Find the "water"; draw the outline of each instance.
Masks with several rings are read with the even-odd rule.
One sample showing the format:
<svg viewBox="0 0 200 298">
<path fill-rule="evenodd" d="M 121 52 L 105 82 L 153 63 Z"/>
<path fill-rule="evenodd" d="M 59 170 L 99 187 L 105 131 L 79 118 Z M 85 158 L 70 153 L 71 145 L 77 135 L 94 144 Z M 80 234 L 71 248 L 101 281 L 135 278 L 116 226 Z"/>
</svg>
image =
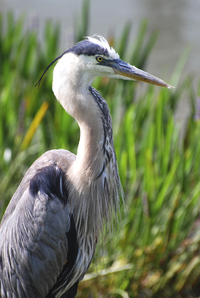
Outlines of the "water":
<svg viewBox="0 0 200 298">
<path fill-rule="evenodd" d="M 90 7 L 90 27 L 89 34 L 98 33 L 106 37 L 111 33 L 114 33 L 116 37 L 120 35 L 127 21 L 131 21 L 133 25 L 132 28 L 132 40 L 136 35 L 141 19 L 147 18 L 149 22 L 148 27 L 149 32 L 156 29 L 160 30 L 160 35 L 149 64 L 153 70 L 168 68 L 173 70 L 174 65 L 187 45 L 191 45 L 192 49 L 191 56 L 188 63 L 186 72 L 191 71 L 198 73 L 200 65 L 199 53 L 200 43 L 200 0 L 139 0 L 100 0 L 102 1 L 92 0 Z M 62 44 L 64 49 L 70 45 L 70 36 L 72 36 L 74 23 L 76 18 L 80 13 L 82 5 L 82 0 L 36 0 L 32 1 L 22 0 L 0 0 L 0 12 L 4 13 L 9 10 L 13 10 L 16 16 L 23 12 L 26 12 L 28 21 L 34 14 L 38 16 L 39 22 L 42 26 L 45 20 L 50 19 L 61 22 L 62 28 Z"/>
<path fill-rule="evenodd" d="M 189 73 L 194 75 L 194 88 L 196 91 L 199 79 L 200 59 L 200 0 L 122 0 L 100 0 L 102 1 L 92 0 L 90 4 L 90 25 L 89 34 L 98 33 L 106 37 L 113 33 L 117 38 L 122 33 L 124 26 L 128 21 L 132 21 L 131 42 L 134 42 L 141 20 L 147 17 L 148 21 L 148 34 L 155 30 L 159 30 L 160 34 L 158 40 L 149 60 L 146 70 L 166 80 L 170 78 L 181 55 L 186 47 L 191 47 L 191 52 L 188 61 L 182 75 L 182 80 Z M 77 17 L 81 14 L 82 0 L 36 0 L 32 1 L 28 0 L 0 0 L 0 12 L 6 13 L 6 11 L 11 10 L 18 16 L 24 11 L 27 15 L 27 26 L 35 16 L 39 23 L 39 28 L 43 27 L 45 20 L 50 19 L 54 22 L 61 22 L 61 42 L 62 50 L 64 50 L 73 44 L 73 28 Z M 189 112 L 185 107 L 185 101 L 180 111 L 180 116 L 184 116 Z"/>
</svg>

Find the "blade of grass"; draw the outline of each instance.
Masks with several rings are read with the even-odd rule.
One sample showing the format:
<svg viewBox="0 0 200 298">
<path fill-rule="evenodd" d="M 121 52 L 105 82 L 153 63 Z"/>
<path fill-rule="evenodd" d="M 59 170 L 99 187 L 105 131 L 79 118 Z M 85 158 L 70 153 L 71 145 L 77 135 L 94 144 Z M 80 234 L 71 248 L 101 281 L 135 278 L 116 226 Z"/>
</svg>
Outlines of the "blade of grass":
<svg viewBox="0 0 200 298">
<path fill-rule="evenodd" d="M 44 102 L 40 108 L 38 112 L 32 122 L 21 144 L 20 149 L 21 150 L 25 150 L 28 146 L 38 126 L 41 122 L 49 106 L 49 104 L 48 102 Z"/>
</svg>

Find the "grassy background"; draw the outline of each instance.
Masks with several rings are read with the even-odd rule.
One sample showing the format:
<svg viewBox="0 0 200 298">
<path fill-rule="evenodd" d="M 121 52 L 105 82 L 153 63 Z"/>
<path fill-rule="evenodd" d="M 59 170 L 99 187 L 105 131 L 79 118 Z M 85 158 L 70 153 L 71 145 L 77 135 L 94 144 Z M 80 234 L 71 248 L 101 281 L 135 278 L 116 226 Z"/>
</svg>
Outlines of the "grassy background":
<svg viewBox="0 0 200 298">
<path fill-rule="evenodd" d="M 84 281 L 80 285 L 77 297 L 200 297 L 200 258 L 199 253 L 200 233 L 199 229 L 200 185 L 199 177 L 200 171 L 200 137 L 199 106 L 189 77 L 179 83 L 180 75 L 187 59 L 187 55 L 185 51 L 179 61 L 169 82 L 177 87 L 173 91 L 152 86 L 140 90 L 141 85 L 137 83 L 97 78 L 93 85 L 106 98 L 112 114 L 114 133 L 114 140 L 121 180 L 125 195 L 125 204 L 122 210 L 122 226 L 107 239 L 101 245 Z M 37 32 L 32 29 L 24 30 L 24 17 L 14 20 L 13 14 L 9 13 L 6 17 L 0 16 L 0 204 L 1 216 L 24 174 L 34 160 L 47 150 L 54 148 L 64 148 L 76 153 L 79 136 L 78 126 L 56 101 L 51 90 L 52 73 L 53 67 L 46 74 L 39 90 L 33 87 L 48 64 L 61 53 L 59 49 L 59 27 L 47 22 L 44 32 L 42 45 L 38 39 Z M 120 40 L 109 39 L 111 43 L 123 59 L 140 68 L 144 68 L 158 35 L 155 31 L 150 36 L 146 36 L 147 21 L 142 21 L 134 46 L 129 44 L 131 24 L 127 23 Z M 190 102 L 191 113 L 186 125 L 184 136 L 180 139 L 180 127 L 175 123 L 174 116 L 177 107 L 185 94 Z M 86 1 L 74 33 L 75 42 L 87 35 L 88 23 L 88 2 Z"/>
</svg>

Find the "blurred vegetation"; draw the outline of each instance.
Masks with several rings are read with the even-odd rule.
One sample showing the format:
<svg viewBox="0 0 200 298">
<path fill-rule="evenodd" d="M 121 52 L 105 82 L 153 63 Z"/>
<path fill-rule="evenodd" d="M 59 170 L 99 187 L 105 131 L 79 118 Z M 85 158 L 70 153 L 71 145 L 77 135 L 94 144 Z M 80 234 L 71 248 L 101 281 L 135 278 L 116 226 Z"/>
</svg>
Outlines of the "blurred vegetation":
<svg viewBox="0 0 200 298">
<path fill-rule="evenodd" d="M 109 240 L 105 239 L 79 288 L 78 297 L 166 297 L 200 297 L 200 258 L 199 254 L 200 234 L 199 224 L 200 168 L 200 107 L 189 77 L 180 82 L 180 75 L 187 59 L 187 53 L 183 53 L 169 82 L 176 87 L 173 91 L 148 85 L 145 90 L 140 90 L 138 83 L 97 78 L 93 84 L 107 100 L 112 115 L 114 131 L 114 139 L 121 180 L 125 196 L 125 204 L 119 229 L 110 235 Z M 0 200 L 1 216 L 24 174 L 33 161 L 47 150 L 54 148 L 64 148 L 76 153 L 79 136 L 78 126 L 56 101 L 51 90 L 52 67 L 44 77 L 39 91 L 34 86 L 47 65 L 61 53 L 59 49 L 59 26 L 47 21 L 44 31 L 42 43 L 39 41 L 37 28 L 32 27 L 24 30 L 24 17 L 15 20 L 11 12 L 6 17 L 0 16 Z M 157 31 L 147 36 L 147 21 L 142 21 L 135 43 L 129 44 L 131 24 L 126 25 L 120 39 L 110 38 L 110 42 L 118 52 L 122 59 L 140 68 L 144 68 L 158 36 Z M 173 117 L 178 105 L 183 100 L 183 93 L 190 103 L 191 113 L 185 127 L 184 135 L 180 139 L 180 129 Z M 75 42 L 87 35 L 89 2 L 85 1 L 83 7 L 83 12 L 75 31 Z"/>
</svg>

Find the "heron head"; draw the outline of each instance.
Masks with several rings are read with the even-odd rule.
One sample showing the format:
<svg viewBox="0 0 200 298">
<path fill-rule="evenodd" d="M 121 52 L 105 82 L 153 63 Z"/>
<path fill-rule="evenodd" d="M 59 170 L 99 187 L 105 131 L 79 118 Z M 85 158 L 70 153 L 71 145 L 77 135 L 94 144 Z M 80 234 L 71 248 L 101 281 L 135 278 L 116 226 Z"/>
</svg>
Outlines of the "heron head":
<svg viewBox="0 0 200 298">
<path fill-rule="evenodd" d="M 67 66 L 66 64 L 70 62 L 70 72 L 73 68 L 77 75 L 78 73 L 82 79 L 83 77 L 83 72 L 85 77 L 87 77 L 89 82 L 98 76 L 114 78 L 118 78 L 126 80 L 134 80 L 141 81 L 152 84 L 160 86 L 170 88 L 174 87 L 166 83 L 162 80 L 121 60 L 118 55 L 112 47 L 110 47 L 107 41 L 104 37 L 97 35 L 91 36 L 93 37 L 88 37 L 84 40 L 76 44 L 74 47 L 70 48 L 52 62 L 47 68 L 38 82 L 37 85 L 39 85 L 42 78 L 44 74 L 51 65 L 56 61 L 61 59 L 65 62 L 61 64 L 64 70 Z"/>
<path fill-rule="evenodd" d="M 88 68 L 92 72 L 93 70 L 94 76 L 103 76 L 113 78 L 117 78 L 127 80 L 133 80 L 142 81 L 147 83 L 169 88 L 173 88 L 174 87 L 166 83 L 162 80 L 121 60 L 119 56 L 112 47 L 110 47 L 106 39 L 101 36 L 94 35 L 79 43 L 72 49 L 75 54 L 79 55 L 80 59 L 82 58 L 85 62 L 85 69 Z"/>
</svg>

